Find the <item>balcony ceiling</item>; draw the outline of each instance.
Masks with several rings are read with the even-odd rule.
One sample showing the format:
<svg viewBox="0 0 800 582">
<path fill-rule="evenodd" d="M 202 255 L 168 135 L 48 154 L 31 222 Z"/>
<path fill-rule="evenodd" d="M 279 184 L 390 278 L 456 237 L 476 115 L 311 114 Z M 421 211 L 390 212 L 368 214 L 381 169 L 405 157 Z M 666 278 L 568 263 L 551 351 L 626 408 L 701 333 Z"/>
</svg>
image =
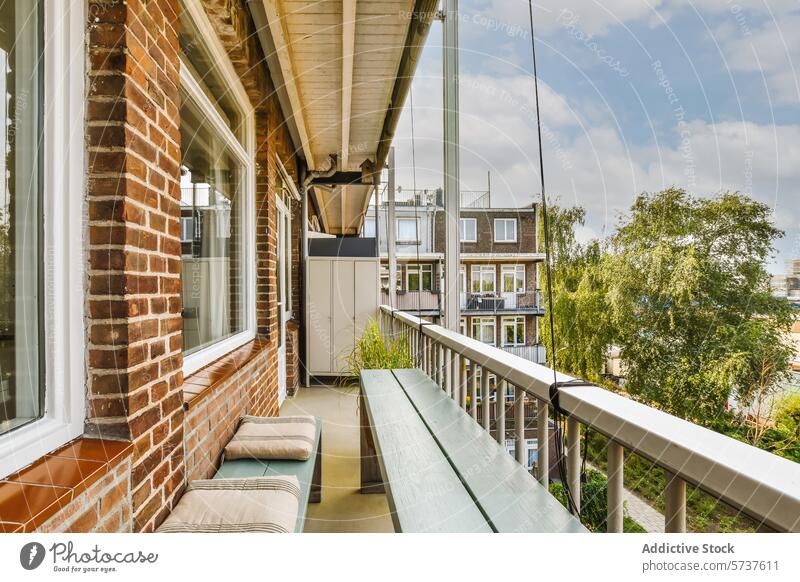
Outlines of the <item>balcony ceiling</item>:
<svg viewBox="0 0 800 582">
<path fill-rule="evenodd" d="M 416 10 L 427 9 L 428 0 L 254 0 L 263 4 L 266 24 L 261 26 L 256 18 L 259 33 L 292 135 L 310 170 L 329 169 L 331 156 L 336 155 L 336 170 L 340 172 L 359 172 L 365 162 L 374 163 L 385 156 L 386 128 L 397 123 L 386 123 L 400 111 L 393 113 L 392 98 L 401 106 L 407 91 L 400 77 L 409 75 L 403 60 L 417 61 L 415 51 L 405 50 L 411 39 L 415 45 L 421 44 L 418 29 L 420 18 L 409 16 Z M 371 188 L 360 186 L 337 186 L 329 188 L 317 188 L 315 193 L 327 232 L 338 234 L 354 234 L 358 229 L 371 192 Z M 425 33 L 431 18 L 423 17 Z"/>
</svg>

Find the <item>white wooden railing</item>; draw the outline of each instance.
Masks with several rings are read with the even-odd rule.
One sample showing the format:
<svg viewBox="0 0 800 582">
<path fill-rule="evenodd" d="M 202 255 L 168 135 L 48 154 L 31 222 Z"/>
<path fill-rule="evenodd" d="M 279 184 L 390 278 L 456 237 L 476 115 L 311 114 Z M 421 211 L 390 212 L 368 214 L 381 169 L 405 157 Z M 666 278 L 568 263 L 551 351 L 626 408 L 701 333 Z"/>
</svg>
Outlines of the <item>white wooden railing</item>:
<svg viewBox="0 0 800 582">
<path fill-rule="evenodd" d="M 623 451 L 628 450 L 646 458 L 665 471 L 665 531 L 682 533 L 686 528 L 686 483 L 691 484 L 740 510 L 754 519 L 766 530 L 800 532 L 800 465 L 757 448 L 593 385 L 563 385 L 579 381 L 558 372 L 558 406 L 567 419 L 566 467 L 568 483 L 579 512 L 580 506 L 580 433 L 582 424 L 608 437 L 608 532 L 621 532 L 623 523 Z M 537 421 L 539 460 L 537 478 L 546 488 L 549 474 L 548 430 L 554 374 L 553 370 L 387 306 L 380 306 L 382 332 L 406 339 L 415 362 L 467 411 L 476 421 L 489 431 L 489 406 L 482 406 L 482 419 L 477 418 L 477 375 L 466 370 L 488 370 L 480 375 L 480 389 L 483 396 L 489 392 L 489 373 L 498 377 L 496 389 L 504 392 L 506 385 L 514 386 L 515 448 L 517 461 L 524 464 L 524 394 L 534 398 L 538 404 Z M 496 439 L 505 445 L 505 398 L 496 398 Z"/>
</svg>

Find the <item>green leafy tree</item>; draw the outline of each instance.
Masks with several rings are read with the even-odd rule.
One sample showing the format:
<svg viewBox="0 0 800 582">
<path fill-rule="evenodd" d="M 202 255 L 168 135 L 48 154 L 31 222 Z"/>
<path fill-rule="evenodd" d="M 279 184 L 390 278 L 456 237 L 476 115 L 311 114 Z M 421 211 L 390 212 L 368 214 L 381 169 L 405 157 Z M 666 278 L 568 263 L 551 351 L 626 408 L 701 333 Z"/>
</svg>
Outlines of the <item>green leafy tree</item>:
<svg viewBox="0 0 800 582">
<path fill-rule="evenodd" d="M 563 372 L 594 381 L 599 380 L 608 346 L 614 340 L 607 302 L 607 283 L 602 271 L 603 245 L 599 240 L 580 245 L 575 236 L 575 227 L 584 224 L 585 212 L 581 207 L 565 208 L 554 206 L 547 209 L 551 243 L 554 332 L 557 369 Z M 541 319 L 541 333 L 552 366 L 553 347 L 551 340 L 549 316 Z M 549 310 L 549 301 L 546 289 L 547 274 L 543 264 L 540 275 L 545 308 Z M 543 221 L 540 221 L 540 234 L 544 233 Z"/>
<path fill-rule="evenodd" d="M 770 295 L 765 263 L 774 251 L 773 241 L 783 233 L 773 226 L 769 207 L 737 193 L 727 193 L 714 198 L 693 198 L 680 189 L 670 189 L 657 193 L 639 195 L 611 241 L 610 250 L 603 261 L 603 273 L 607 282 L 610 316 L 626 368 L 626 387 L 630 392 L 673 413 L 706 424 L 723 412 L 734 388 L 750 403 L 776 382 L 783 351 L 780 336 L 789 326 L 789 313 L 785 302 Z"/>
</svg>

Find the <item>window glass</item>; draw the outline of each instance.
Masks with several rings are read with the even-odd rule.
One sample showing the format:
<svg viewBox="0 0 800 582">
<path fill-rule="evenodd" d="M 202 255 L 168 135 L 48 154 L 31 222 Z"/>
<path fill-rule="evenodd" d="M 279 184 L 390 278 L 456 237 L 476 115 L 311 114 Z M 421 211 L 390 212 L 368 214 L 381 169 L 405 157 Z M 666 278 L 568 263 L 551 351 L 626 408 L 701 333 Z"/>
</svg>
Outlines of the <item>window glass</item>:
<svg viewBox="0 0 800 582">
<path fill-rule="evenodd" d="M 502 288 L 504 293 L 524 293 L 525 287 L 525 274 L 523 265 L 504 265 L 501 270 L 502 276 Z"/>
<path fill-rule="evenodd" d="M 363 227 L 362 236 L 368 238 L 375 238 L 375 218 L 365 218 Z"/>
<path fill-rule="evenodd" d="M 0 3 L 0 91 L 4 97 L 0 102 L 4 121 L 2 166 L 0 172 L 0 282 L 2 289 L 0 296 L 0 435 L 43 417 L 44 412 L 44 380 L 41 345 L 42 339 L 42 244 L 40 230 L 43 226 L 39 168 L 42 121 L 40 84 L 43 72 L 41 32 L 42 18 L 38 3 L 27 0 L 11 1 Z"/>
<path fill-rule="evenodd" d="M 460 221 L 460 238 L 461 242 L 475 242 L 477 239 L 477 220 L 474 218 L 462 218 Z"/>
<path fill-rule="evenodd" d="M 190 242 L 185 244 L 181 276 L 183 300 L 183 333 L 184 355 L 190 354 L 244 330 L 245 323 L 243 251 L 243 192 L 244 170 L 237 158 L 230 150 L 224 137 L 216 133 L 197 104 L 187 94 L 182 94 L 182 104 L 180 109 L 182 162 L 181 169 L 181 217 L 194 220 L 194 235 Z"/>
<path fill-rule="evenodd" d="M 473 338 L 490 345 L 495 345 L 495 329 L 496 331 L 495 319 L 490 317 L 475 317 L 472 322 L 472 330 Z"/>
<path fill-rule="evenodd" d="M 502 323 L 502 330 L 503 346 L 516 346 L 525 344 L 525 321 L 524 317 L 514 317 L 510 318 L 503 318 Z"/>
<path fill-rule="evenodd" d="M 408 265 L 407 270 L 407 279 L 408 283 L 407 288 L 408 291 L 432 291 L 433 275 L 433 266 L 429 264 L 425 265 Z"/>
<path fill-rule="evenodd" d="M 495 242 L 516 242 L 517 238 L 516 227 L 517 227 L 517 223 L 516 219 L 507 219 L 503 218 L 494 220 Z"/>
<path fill-rule="evenodd" d="M 471 273 L 471 287 L 473 293 L 495 293 L 495 275 L 496 271 L 494 265 L 473 265 Z"/>
<path fill-rule="evenodd" d="M 397 241 L 403 241 L 414 242 L 418 241 L 417 224 L 416 219 L 397 219 Z"/>
</svg>

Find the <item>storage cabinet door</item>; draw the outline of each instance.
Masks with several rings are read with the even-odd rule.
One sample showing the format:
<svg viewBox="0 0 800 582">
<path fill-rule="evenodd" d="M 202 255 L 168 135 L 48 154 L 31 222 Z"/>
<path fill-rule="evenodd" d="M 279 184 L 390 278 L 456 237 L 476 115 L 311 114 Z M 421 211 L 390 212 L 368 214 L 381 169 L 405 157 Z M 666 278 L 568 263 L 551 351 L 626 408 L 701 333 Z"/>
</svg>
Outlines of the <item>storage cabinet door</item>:
<svg viewBox="0 0 800 582">
<path fill-rule="evenodd" d="M 331 373 L 332 368 L 332 355 L 331 351 L 332 339 L 331 331 L 332 319 L 332 263 L 328 261 L 320 261 L 308 260 L 308 286 L 307 290 L 308 302 L 308 358 L 310 373 L 315 374 Z"/>
<path fill-rule="evenodd" d="M 333 372 L 338 374 L 347 371 L 346 358 L 353 352 L 355 344 L 355 262 L 351 260 L 332 261 L 333 267 L 333 286 L 332 290 L 333 302 Z"/>
<path fill-rule="evenodd" d="M 355 336 L 356 340 L 361 337 L 368 321 L 377 318 L 378 294 L 378 263 L 374 260 L 368 261 L 356 261 L 355 266 Z"/>
</svg>

